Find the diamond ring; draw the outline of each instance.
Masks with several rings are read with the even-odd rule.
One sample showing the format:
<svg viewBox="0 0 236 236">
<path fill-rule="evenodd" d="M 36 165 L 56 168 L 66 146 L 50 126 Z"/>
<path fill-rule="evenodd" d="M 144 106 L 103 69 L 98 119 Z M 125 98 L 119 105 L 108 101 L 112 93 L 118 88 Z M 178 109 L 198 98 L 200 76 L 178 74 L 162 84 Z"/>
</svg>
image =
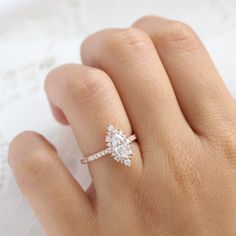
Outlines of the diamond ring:
<svg viewBox="0 0 236 236">
<path fill-rule="evenodd" d="M 105 140 L 107 148 L 91 155 L 81 160 L 81 164 L 86 164 L 93 161 L 110 154 L 114 160 L 123 164 L 126 166 L 130 166 L 131 164 L 131 159 L 133 154 L 133 150 L 131 145 L 132 141 L 136 140 L 137 138 L 135 134 L 134 134 L 130 136 L 129 137 L 124 134 L 124 132 L 119 129 L 115 128 L 111 125 L 109 125 L 107 129 L 106 139 Z"/>
</svg>

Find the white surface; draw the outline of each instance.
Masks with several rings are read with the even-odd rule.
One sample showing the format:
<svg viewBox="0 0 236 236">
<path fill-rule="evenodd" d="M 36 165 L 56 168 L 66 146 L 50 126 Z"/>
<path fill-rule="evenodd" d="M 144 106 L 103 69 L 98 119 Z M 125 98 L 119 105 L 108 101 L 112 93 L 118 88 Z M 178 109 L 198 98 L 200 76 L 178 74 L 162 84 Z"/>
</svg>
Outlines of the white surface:
<svg viewBox="0 0 236 236">
<path fill-rule="evenodd" d="M 19 191 L 6 164 L 7 143 L 19 132 L 26 129 L 32 129 L 40 132 L 53 142 L 59 149 L 61 156 L 72 172 L 83 186 L 87 185 L 89 181 L 87 169 L 78 164 L 80 153 L 70 130 L 57 124 L 52 118 L 42 87 L 44 77 L 49 70 L 59 64 L 79 61 L 79 45 L 82 39 L 89 33 L 105 27 L 126 27 L 139 17 L 146 14 L 156 14 L 184 21 L 190 24 L 198 33 L 206 45 L 226 83 L 232 93 L 236 96 L 236 84 L 234 80 L 236 73 L 235 61 L 236 49 L 236 2 L 232 0 L 185 0 L 175 1 L 147 0 L 143 1 L 125 0 L 114 1 L 106 0 L 95 1 L 89 0 L 53 0 L 49 1 L 43 0 L 34 1 L 24 0 L 14 0 L 6 1 L 2 0 L 0 4 L 0 236 L 10 236 L 43 235 L 35 217 Z"/>
</svg>

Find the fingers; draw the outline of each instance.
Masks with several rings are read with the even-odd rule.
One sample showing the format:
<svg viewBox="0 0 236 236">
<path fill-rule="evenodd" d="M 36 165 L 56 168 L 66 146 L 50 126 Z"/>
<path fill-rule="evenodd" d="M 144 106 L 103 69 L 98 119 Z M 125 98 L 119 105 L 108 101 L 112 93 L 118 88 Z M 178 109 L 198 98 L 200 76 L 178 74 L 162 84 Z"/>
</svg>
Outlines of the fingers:
<svg viewBox="0 0 236 236">
<path fill-rule="evenodd" d="M 107 74 L 97 69 L 85 66 L 72 64 L 74 65 L 67 65 L 57 68 L 48 75 L 45 85 L 46 90 L 50 103 L 62 111 L 72 128 L 85 157 L 106 148 L 105 143 L 106 132 L 108 124 L 110 124 L 123 130 L 129 136 L 132 132 L 130 123 L 118 94 L 111 80 Z M 116 162 L 109 156 L 108 156 L 89 163 L 89 164 L 94 186 L 99 192 L 102 188 L 99 186 L 104 186 L 103 188 L 108 188 L 109 186 L 110 179 L 117 174 L 117 170 L 121 168 L 121 164 Z M 141 165 L 141 157 L 138 153 L 138 148 L 132 163 L 131 168 L 136 168 L 135 165 Z"/>
<path fill-rule="evenodd" d="M 50 106 L 53 114 L 56 120 L 60 123 L 66 125 L 68 125 L 68 122 L 64 114 L 61 109 L 60 109 L 53 104 L 50 103 Z"/>
<path fill-rule="evenodd" d="M 9 163 L 16 177 L 16 179 L 22 191 L 30 203 L 41 223 L 46 231 L 47 235 L 74 235 L 76 231 L 78 235 L 86 235 L 83 231 L 84 227 L 78 227 L 89 223 L 93 224 L 93 210 L 88 197 L 75 180 L 67 170 L 63 163 L 58 157 L 53 147 L 41 136 L 32 132 L 25 132 L 16 137 L 10 145 L 9 154 Z"/>
<path fill-rule="evenodd" d="M 128 29 L 111 29 L 96 33 L 85 40 L 81 48 L 82 59 L 85 64 L 100 68 L 109 74 L 119 93 L 135 132 L 138 136 L 141 149 L 150 147 L 150 143 L 157 139 L 161 142 L 170 142 L 178 136 L 180 132 L 190 131 L 179 107 L 169 80 L 152 42 L 146 34 L 133 28 Z"/>
<path fill-rule="evenodd" d="M 199 134 L 208 134 L 210 126 L 214 131 L 218 127 L 221 120 L 223 121 L 228 120 L 229 113 L 232 113 L 233 101 L 224 85 L 209 56 L 199 39 L 196 35 L 189 27 L 184 24 L 158 17 L 145 17 L 135 23 L 134 27 L 142 30 L 148 34 L 154 43 L 163 64 L 168 74 L 177 97 L 178 101 L 185 116 L 192 128 Z M 222 122 L 221 125 L 225 126 Z"/>
</svg>

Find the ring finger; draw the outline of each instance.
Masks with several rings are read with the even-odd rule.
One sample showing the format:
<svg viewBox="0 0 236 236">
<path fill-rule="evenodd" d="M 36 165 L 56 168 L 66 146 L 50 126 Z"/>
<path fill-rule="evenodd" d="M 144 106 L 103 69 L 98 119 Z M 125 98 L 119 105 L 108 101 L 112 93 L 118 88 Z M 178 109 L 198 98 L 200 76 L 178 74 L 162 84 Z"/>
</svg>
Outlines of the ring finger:
<svg viewBox="0 0 236 236">
<path fill-rule="evenodd" d="M 86 156 L 104 149 L 105 147 L 105 140 L 107 125 L 111 124 L 122 129 L 129 136 L 132 132 L 131 126 L 119 96 L 111 80 L 106 73 L 100 70 L 82 65 L 71 64 L 62 66 L 52 71 L 48 76 L 46 80 L 45 87 L 50 103 L 57 109 L 65 115 L 66 119 L 71 126 L 73 130 L 79 145 L 84 155 Z M 117 171 L 114 171 L 121 168 L 121 165 L 110 158 L 106 158 L 89 163 L 89 167 L 92 177 L 94 186 L 96 190 L 103 189 L 107 187 L 109 188 L 109 180 L 116 175 Z M 141 163 L 140 155 L 137 154 L 137 148 L 135 148 L 136 151 L 134 160 L 132 164 L 132 168 Z M 126 167 L 122 167 L 122 169 L 127 169 Z"/>
</svg>

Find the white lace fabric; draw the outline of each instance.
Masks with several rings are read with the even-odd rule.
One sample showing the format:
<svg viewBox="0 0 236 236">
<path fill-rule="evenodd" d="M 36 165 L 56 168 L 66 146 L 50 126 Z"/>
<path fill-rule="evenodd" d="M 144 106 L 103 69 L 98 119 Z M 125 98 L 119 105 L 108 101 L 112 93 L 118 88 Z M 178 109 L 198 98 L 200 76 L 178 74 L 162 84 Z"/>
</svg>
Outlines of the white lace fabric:
<svg viewBox="0 0 236 236">
<path fill-rule="evenodd" d="M 234 80 L 236 73 L 236 68 L 234 64 L 236 52 L 236 26 L 236 1 L 222 0 L 215 1 L 207 0 L 192 1 L 186 0 L 180 2 L 155 0 L 138 1 L 128 0 L 113 1 L 105 0 L 98 1 L 88 0 L 54 0 L 50 1 L 42 0 L 33 1 L 21 0 L 16 2 L 18 6 L 11 9 L 9 5 L 6 11 L 2 11 L 3 3 L 0 3 L 0 126 L 0 236 L 39 236 L 44 234 L 35 216 L 17 186 L 14 178 L 7 163 L 7 156 L 8 144 L 13 137 L 23 130 L 33 130 L 41 133 L 58 147 L 60 156 L 73 174 L 84 188 L 89 185 L 90 179 L 87 167 L 80 165 L 79 161 L 82 156 L 71 131 L 69 127 L 64 127 L 55 122 L 50 111 L 43 89 L 44 78 L 50 69 L 64 63 L 79 63 L 79 47 L 82 40 L 89 33 L 105 27 L 127 27 L 140 16 L 147 14 L 158 14 L 185 21 L 190 24 L 200 35 L 214 59 L 227 85 L 232 93 L 236 95 L 236 84 Z"/>
</svg>

